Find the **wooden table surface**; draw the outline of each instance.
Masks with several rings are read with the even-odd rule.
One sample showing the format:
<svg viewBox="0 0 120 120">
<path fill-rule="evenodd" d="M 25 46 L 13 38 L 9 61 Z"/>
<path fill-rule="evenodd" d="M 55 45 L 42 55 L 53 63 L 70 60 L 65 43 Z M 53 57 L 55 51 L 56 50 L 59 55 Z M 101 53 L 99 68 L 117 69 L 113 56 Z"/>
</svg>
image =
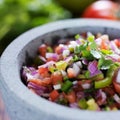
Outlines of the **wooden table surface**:
<svg viewBox="0 0 120 120">
<path fill-rule="evenodd" d="M 2 98 L 1 91 L 0 93 L 0 120 L 10 120 L 10 118 L 8 116 L 7 112 L 6 112 L 4 103 Z"/>
</svg>

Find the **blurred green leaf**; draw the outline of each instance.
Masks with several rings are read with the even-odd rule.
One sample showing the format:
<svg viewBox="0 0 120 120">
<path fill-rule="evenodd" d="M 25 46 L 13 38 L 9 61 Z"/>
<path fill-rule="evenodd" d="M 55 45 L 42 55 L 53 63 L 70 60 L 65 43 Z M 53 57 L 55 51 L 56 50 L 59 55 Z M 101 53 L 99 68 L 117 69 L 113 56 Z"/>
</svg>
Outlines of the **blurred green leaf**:
<svg viewBox="0 0 120 120">
<path fill-rule="evenodd" d="M 2 52 L 8 44 L 20 34 L 24 32 L 33 27 L 43 24 L 61 19 L 63 19 L 71 17 L 71 14 L 67 11 L 65 10 L 57 4 L 51 0 L 1 0 L 0 3 L 0 19 L 1 17 L 0 24 L 0 55 Z"/>
</svg>

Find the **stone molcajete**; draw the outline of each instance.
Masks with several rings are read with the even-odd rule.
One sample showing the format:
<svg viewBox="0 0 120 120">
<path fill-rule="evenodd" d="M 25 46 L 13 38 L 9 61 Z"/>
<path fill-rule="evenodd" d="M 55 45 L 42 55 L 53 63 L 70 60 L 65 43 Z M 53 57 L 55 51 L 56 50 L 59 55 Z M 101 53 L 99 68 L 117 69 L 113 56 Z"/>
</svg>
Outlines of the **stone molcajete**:
<svg viewBox="0 0 120 120">
<path fill-rule="evenodd" d="M 94 19 L 72 19 L 70 20 L 65 20 L 47 24 L 48 25 L 40 26 L 28 31 L 28 32 L 24 33 L 13 41 L 6 49 L 3 53 L 1 57 L 0 66 L 0 89 L 2 92 L 6 107 L 9 114 L 11 118 L 11 120 L 104 120 L 102 119 L 109 120 L 118 120 L 120 117 L 120 111 L 112 111 L 108 112 L 104 111 L 93 111 L 83 110 L 71 109 L 48 101 L 32 93 L 22 82 L 20 74 L 21 69 L 22 65 L 28 62 L 28 57 L 35 57 L 38 46 L 44 42 L 47 43 L 54 44 L 58 43 L 59 38 L 61 38 L 72 37 L 78 33 L 88 32 L 88 31 L 93 33 L 94 34 L 98 33 L 99 32 L 103 34 L 108 34 L 112 40 L 112 38 L 120 38 L 120 23 L 118 22 Z"/>
</svg>

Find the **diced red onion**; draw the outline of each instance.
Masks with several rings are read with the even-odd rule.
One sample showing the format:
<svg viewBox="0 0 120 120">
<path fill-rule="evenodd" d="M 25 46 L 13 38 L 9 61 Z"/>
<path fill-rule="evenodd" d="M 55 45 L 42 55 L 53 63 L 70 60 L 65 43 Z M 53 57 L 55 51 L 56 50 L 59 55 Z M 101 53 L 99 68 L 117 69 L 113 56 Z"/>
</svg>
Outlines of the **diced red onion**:
<svg viewBox="0 0 120 120">
<path fill-rule="evenodd" d="M 101 93 L 102 95 L 102 100 L 103 102 L 106 101 L 107 96 L 106 96 L 105 92 L 102 91 Z"/>
<path fill-rule="evenodd" d="M 114 41 L 111 41 L 110 44 L 111 49 L 115 52 L 115 53 L 120 54 L 120 51 Z"/>
<path fill-rule="evenodd" d="M 88 63 L 89 63 L 87 59 L 83 59 L 82 62 L 84 65 L 88 65 Z"/>
<path fill-rule="evenodd" d="M 76 40 L 76 43 L 80 45 L 82 43 L 81 40 L 83 39 L 79 38 L 80 39 Z"/>
<path fill-rule="evenodd" d="M 105 92 L 104 92 L 100 89 L 99 89 L 95 97 L 96 97 L 97 101 L 98 104 L 101 105 L 105 104 L 107 97 Z"/>
<path fill-rule="evenodd" d="M 74 57 L 70 56 L 64 59 L 65 61 L 65 62 L 69 63 L 73 58 Z"/>
<path fill-rule="evenodd" d="M 22 75 L 22 77 L 26 80 L 34 78 L 38 78 L 39 76 L 39 75 L 37 71 L 34 67 L 31 67 L 23 66 Z"/>
<path fill-rule="evenodd" d="M 89 69 L 90 75 L 91 77 L 101 73 L 101 72 L 102 71 L 98 70 L 97 65 L 98 64 L 96 60 L 95 60 L 91 62 L 90 62 L 88 66 L 88 71 Z"/>
<path fill-rule="evenodd" d="M 85 97 L 85 93 L 81 91 L 79 91 L 79 93 L 78 91 L 76 95 L 78 99 L 84 98 Z"/>
<path fill-rule="evenodd" d="M 120 97 L 116 94 L 115 93 L 113 97 L 115 101 L 119 104 L 120 104 Z"/>
<path fill-rule="evenodd" d="M 31 88 L 37 90 L 45 91 L 46 89 L 46 87 L 38 85 L 32 82 L 29 82 L 27 86 L 29 87 L 27 88 Z"/>
<path fill-rule="evenodd" d="M 50 61 L 42 65 L 38 66 L 39 69 L 41 67 L 48 68 L 56 63 L 54 61 Z"/>
<path fill-rule="evenodd" d="M 78 108 L 78 104 L 76 103 L 71 103 L 69 106 L 72 108 Z"/>
<path fill-rule="evenodd" d="M 120 84 L 120 69 L 119 69 L 117 74 L 116 81 L 116 82 Z"/>
<path fill-rule="evenodd" d="M 112 54 L 106 57 L 109 59 L 110 59 L 115 62 L 119 62 L 120 58 L 120 55 L 116 54 Z"/>
<path fill-rule="evenodd" d="M 46 58 L 53 58 L 54 60 L 58 60 L 59 57 L 58 54 L 54 53 L 46 53 Z"/>
<path fill-rule="evenodd" d="M 88 66 L 88 69 L 90 73 L 94 73 L 97 69 L 97 61 L 95 60 L 91 62 L 90 62 Z"/>
</svg>

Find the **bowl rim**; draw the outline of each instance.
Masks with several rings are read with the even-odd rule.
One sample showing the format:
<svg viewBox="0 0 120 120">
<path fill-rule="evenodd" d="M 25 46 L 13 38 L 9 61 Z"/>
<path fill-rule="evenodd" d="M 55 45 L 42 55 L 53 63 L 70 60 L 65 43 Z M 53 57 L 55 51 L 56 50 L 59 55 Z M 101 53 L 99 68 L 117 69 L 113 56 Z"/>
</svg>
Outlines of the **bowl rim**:
<svg viewBox="0 0 120 120">
<path fill-rule="evenodd" d="M 108 120 L 107 119 L 109 115 L 109 120 L 117 120 L 117 117 L 120 117 L 120 111 L 113 112 L 115 111 L 106 112 L 102 111 L 102 112 L 84 110 L 70 109 L 67 107 L 53 103 L 50 102 L 42 98 L 35 95 L 28 90 L 27 87 L 23 86 L 23 84 L 20 80 L 18 66 L 18 58 L 19 54 L 24 47 L 32 40 L 49 32 L 64 29 L 64 28 L 81 27 L 87 26 L 94 27 L 106 27 L 111 28 L 120 29 L 120 22 L 104 20 L 96 19 L 66 19 L 68 20 L 63 20 L 50 23 L 32 29 L 26 32 L 19 36 L 6 48 L 1 57 L 0 64 L 0 75 L 2 81 L 3 79 L 3 84 L 4 84 L 6 89 L 7 89 L 19 99 L 23 101 L 27 104 L 41 111 L 41 110 L 47 112 L 47 113 L 61 118 L 61 117 L 69 120 L 72 119 L 80 119 L 85 120 L 89 118 L 91 120 L 96 120 L 96 115 L 100 120 L 104 119 Z M 41 107 L 40 104 L 41 104 L 45 105 Z M 31 100 L 27 99 L 30 98 Z M 15 72 L 12 71 L 15 70 Z M 16 79 L 18 80 L 13 80 Z M 24 92 L 24 97 L 23 95 Z M 32 102 L 35 101 L 37 102 Z"/>
</svg>

